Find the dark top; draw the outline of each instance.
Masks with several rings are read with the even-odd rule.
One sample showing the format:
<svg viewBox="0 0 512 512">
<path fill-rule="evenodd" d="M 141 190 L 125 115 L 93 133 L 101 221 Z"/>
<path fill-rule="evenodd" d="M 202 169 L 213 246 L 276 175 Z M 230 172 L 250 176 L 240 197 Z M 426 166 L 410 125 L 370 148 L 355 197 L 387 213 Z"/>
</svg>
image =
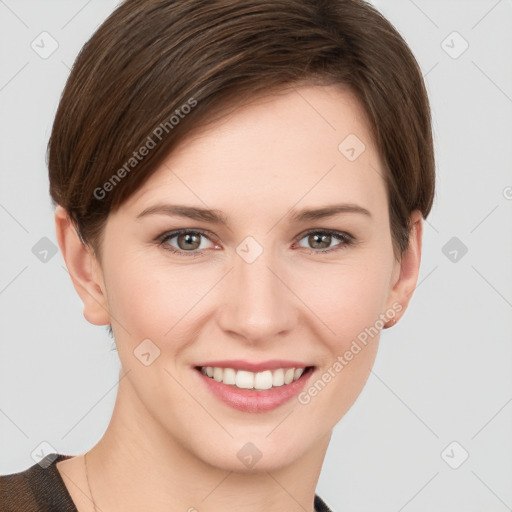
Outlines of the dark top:
<svg viewBox="0 0 512 512">
<path fill-rule="evenodd" d="M 24 471 L 8 475 L 0 476 L 0 512 L 78 512 L 57 468 L 56 463 L 74 456 L 53 453 L 48 455 L 38 463 Z M 316 512 L 333 512 L 316 493 L 314 504 Z"/>
</svg>

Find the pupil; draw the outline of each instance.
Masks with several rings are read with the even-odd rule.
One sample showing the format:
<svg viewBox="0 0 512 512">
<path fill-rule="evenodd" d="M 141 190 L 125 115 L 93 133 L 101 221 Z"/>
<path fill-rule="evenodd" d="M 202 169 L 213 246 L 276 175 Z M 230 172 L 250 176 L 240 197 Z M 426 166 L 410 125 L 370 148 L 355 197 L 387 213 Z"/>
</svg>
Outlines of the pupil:
<svg viewBox="0 0 512 512">
<path fill-rule="evenodd" d="M 318 240 L 321 246 L 321 247 L 318 248 L 325 248 L 329 247 L 330 243 L 330 235 L 313 235 L 314 242 L 317 243 Z"/>
<path fill-rule="evenodd" d="M 189 234 L 183 234 L 185 235 L 180 235 L 185 238 L 185 247 L 181 247 L 182 244 L 179 244 L 181 249 L 189 247 L 190 249 L 190 243 L 194 244 L 194 238 L 198 238 L 197 235 Z M 196 239 L 196 243 L 197 245 L 197 241 Z M 198 247 L 194 247 L 192 248 L 196 248 Z"/>
</svg>

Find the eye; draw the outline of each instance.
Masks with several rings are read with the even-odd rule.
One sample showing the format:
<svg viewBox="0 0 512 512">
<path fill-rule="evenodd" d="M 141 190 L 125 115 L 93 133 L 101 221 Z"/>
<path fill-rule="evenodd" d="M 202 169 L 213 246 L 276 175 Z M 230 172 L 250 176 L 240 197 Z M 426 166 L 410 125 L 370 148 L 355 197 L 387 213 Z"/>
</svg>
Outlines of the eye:
<svg viewBox="0 0 512 512">
<path fill-rule="evenodd" d="M 305 248 L 313 253 L 324 253 L 339 250 L 353 244 L 355 240 L 353 236 L 345 232 L 329 230 L 311 230 L 304 235 L 299 241 L 299 247 L 300 246 Z M 306 240 L 306 245 L 301 245 L 302 240 Z M 338 241 L 333 247 L 332 243 Z"/>
<path fill-rule="evenodd" d="M 159 238 L 160 243 L 165 249 L 175 253 L 184 254 L 194 256 L 199 256 L 201 251 L 208 248 L 208 242 L 203 242 L 206 240 L 213 244 L 209 238 L 202 231 L 186 230 L 179 230 L 167 233 L 166 233 Z"/>
<path fill-rule="evenodd" d="M 211 248 L 218 247 L 205 232 L 198 230 L 183 229 L 165 233 L 157 238 L 158 242 L 163 248 L 176 254 L 194 257 L 202 256 L 202 251 Z M 320 229 L 315 229 L 303 234 L 299 241 L 298 245 L 313 254 L 321 254 L 343 249 L 355 243 L 354 237 L 348 233 L 339 231 Z M 304 240 L 307 245 L 300 243 Z M 213 245 L 208 246 L 209 243 Z"/>
</svg>

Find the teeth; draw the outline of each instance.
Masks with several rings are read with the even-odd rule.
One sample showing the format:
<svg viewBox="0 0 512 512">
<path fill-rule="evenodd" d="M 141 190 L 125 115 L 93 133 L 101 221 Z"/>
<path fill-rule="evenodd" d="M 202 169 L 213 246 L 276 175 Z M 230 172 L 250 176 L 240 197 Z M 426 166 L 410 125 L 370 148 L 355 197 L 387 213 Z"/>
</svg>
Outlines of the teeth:
<svg viewBox="0 0 512 512">
<path fill-rule="evenodd" d="M 223 383 L 231 385 L 235 385 L 236 383 L 236 373 L 234 369 L 230 368 L 225 368 L 223 372 Z"/>
<path fill-rule="evenodd" d="M 276 387 L 284 385 L 284 371 L 283 369 L 279 369 L 272 372 L 272 386 Z"/>
<path fill-rule="evenodd" d="M 235 386 L 244 389 L 252 389 L 254 386 L 254 373 L 246 371 L 239 370 L 236 375 L 236 379 Z"/>
<path fill-rule="evenodd" d="M 297 380 L 303 374 L 304 370 L 303 368 L 296 368 L 294 372 L 294 378 L 292 379 Z"/>
<path fill-rule="evenodd" d="M 284 375 L 284 383 L 287 384 L 291 383 L 293 381 L 294 375 L 294 371 L 295 371 L 292 367 L 291 369 L 287 369 Z"/>
<path fill-rule="evenodd" d="M 270 389 L 272 386 L 273 377 L 272 376 L 272 372 L 269 370 L 265 371 L 256 373 L 254 381 L 254 389 Z"/>
<path fill-rule="evenodd" d="M 216 367 L 214 368 L 213 369 L 213 377 L 216 381 L 221 382 L 223 379 L 223 372 L 222 368 Z"/>
<path fill-rule="evenodd" d="M 290 368 L 286 369 L 282 368 L 274 370 L 268 370 L 260 372 L 253 372 L 241 370 L 236 370 L 232 368 L 208 367 L 201 367 L 201 372 L 214 380 L 243 389 L 247 389 L 264 390 L 289 384 L 294 381 L 298 380 L 304 372 L 304 368 Z"/>
</svg>

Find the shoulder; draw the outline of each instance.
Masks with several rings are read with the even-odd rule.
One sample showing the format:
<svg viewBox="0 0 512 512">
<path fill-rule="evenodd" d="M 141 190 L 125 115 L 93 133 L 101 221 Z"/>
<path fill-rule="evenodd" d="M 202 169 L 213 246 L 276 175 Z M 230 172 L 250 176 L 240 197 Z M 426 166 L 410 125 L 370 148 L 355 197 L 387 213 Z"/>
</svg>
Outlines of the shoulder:
<svg viewBox="0 0 512 512">
<path fill-rule="evenodd" d="M 0 476 L 0 512 L 41 512 L 49 510 L 53 512 L 77 512 L 69 494 L 55 465 L 56 463 L 70 456 L 52 453 L 43 458 L 40 462 L 23 471 L 7 475 Z"/>
<path fill-rule="evenodd" d="M 315 494 L 315 498 L 314 503 L 315 512 L 334 512 L 319 496 Z"/>
</svg>

